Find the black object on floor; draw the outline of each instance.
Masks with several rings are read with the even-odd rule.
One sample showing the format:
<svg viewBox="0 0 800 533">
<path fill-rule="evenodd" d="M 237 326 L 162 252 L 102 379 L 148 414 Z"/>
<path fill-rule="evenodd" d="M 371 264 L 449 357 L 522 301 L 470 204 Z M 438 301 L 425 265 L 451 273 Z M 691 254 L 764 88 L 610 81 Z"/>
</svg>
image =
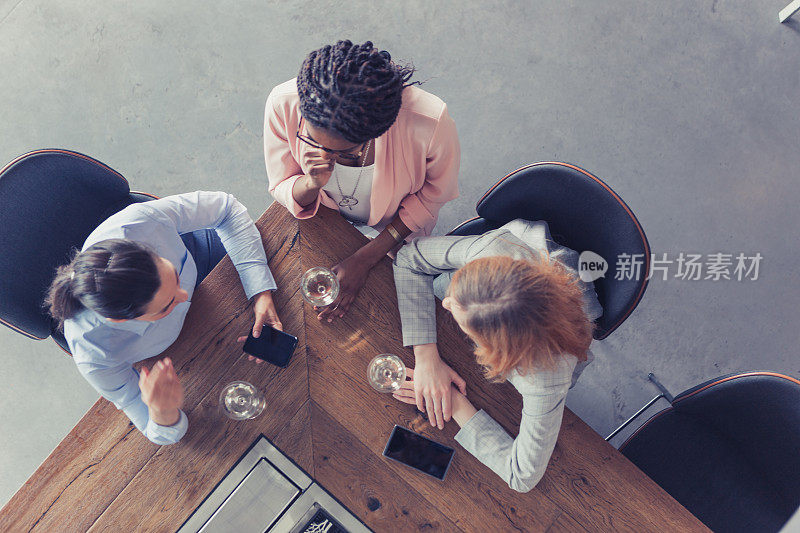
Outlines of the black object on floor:
<svg viewBox="0 0 800 533">
<path fill-rule="evenodd" d="M 322 508 L 319 508 L 312 518 L 301 527 L 300 532 L 305 533 L 348 533 L 348 531 L 342 526 Z"/>
</svg>

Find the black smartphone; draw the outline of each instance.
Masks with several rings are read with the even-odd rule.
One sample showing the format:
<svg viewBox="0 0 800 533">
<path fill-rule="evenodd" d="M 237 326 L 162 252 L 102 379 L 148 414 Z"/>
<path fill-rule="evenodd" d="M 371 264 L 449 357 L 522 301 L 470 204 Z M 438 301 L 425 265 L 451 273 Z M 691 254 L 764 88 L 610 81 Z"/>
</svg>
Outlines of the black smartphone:
<svg viewBox="0 0 800 533">
<path fill-rule="evenodd" d="M 384 451 L 382 455 L 411 467 L 440 480 L 444 479 L 452 460 L 455 450 L 402 427 L 395 425 Z"/>
<path fill-rule="evenodd" d="M 280 367 L 287 367 L 298 342 L 298 338 L 265 324 L 262 330 L 261 335 L 257 338 L 253 337 L 252 330 L 243 346 L 243 352 Z"/>
</svg>

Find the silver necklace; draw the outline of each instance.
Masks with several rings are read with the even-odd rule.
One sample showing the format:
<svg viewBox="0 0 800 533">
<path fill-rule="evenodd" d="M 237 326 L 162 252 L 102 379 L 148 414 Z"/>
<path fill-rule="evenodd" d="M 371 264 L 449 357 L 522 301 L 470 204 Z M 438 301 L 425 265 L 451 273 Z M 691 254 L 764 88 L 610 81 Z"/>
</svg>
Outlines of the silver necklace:
<svg viewBox="0 0 800 533">
<path fill-rule="evenodd" d="M 346 195 L 343 191 L 339 179 L 338 172 L 334 172 L 336 176 L 336 183 L 342 197 L 338 204 L 341 207 L 346 207 L 352 211 L 353 207 L 358 204 L 358 200 L 355 196 L 361 179 L 372 141 L 370 138 L 366 145 L 366 149 L 361 152 L 364 156 L 355 186 L 352 194 Z"/>
</svg>

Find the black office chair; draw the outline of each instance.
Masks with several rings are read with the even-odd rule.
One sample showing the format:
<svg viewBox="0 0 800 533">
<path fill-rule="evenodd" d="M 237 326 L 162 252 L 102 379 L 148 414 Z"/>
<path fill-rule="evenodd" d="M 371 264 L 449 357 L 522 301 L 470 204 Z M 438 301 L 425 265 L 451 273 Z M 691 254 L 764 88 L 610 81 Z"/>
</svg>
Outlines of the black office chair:
<svg viewBox="0 0 800 533">
<path fill-rule="evenodd" d="M 608 262 L 607 275 L 593 282 L 604 314 L 596 321 L 594 338 L 599 340 L 607 337 L 629 316 L 641 299 L 647 286 L 650 263 L 650 247 L 642 227 L 628 205 L 603 181 L 575 165 L 559 162 L 541 162 L 525 166 L 507 175 L 485 193 L 476 206 L 478 216 L 462 223 L 449 233 L 453 235 L 476 235 L 497 228 L 514 219 L 543 220 L 547 222 L 555 241 L 578 252 L 594 251 Z M 630 254 L 633 263 L 639 263 L 639 275 L 617 280 L 615 274 L 617 259 L 621 254 Z"/>
<path fill-rule="evenodd" d="M 67 262 L 72 248 L 80 248 L 88 236 L 103 220 L 132 203 L 147 201 L 158 197 L 144 193 L 131 192 L 128 183 L 122 175 L 97 160 L 73 151 L 53 149 L 31 151 L 13 160 L 0 171 L 0 295 L 0 322 L 14 330 L 33 339 L 42 340 L 51 335 L 60 347 L 69 353 L 68 345 L 42 306 L 47 290 L 57 267 Z"/>
<path fill-rule="evenodd" d="M 715 532 L 778 532 L 800 505 L 800 380 L 779 373 L 758 371 L 723 376 L 698 385 L 673 398 L 651 375 L 651 379 L 664 391 L 657 398 L 665 397 L 672 405 L 653 416 L 624 442 L 619 450 L 664 489 Z M 630 423 L 635 415 L 608 438 Z"/>
</svg>

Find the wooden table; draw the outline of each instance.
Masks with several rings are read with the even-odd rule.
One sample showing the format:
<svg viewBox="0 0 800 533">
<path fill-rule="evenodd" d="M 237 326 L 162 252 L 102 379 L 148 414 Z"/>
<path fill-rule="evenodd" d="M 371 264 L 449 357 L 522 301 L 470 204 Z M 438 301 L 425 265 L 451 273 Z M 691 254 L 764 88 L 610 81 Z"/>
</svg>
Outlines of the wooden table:
<svg viewBox="0 0 800 533">
<path fill-rule="evenodd" d="M 303 221 L 293 219 L 284 208 L 274 203 L 257 222 L 278 287 L 276 300 L 285 329 L 299 337 L 298 347 L 287 369 L 250 363 L 234 340 L 252 326 L 253 313 L 230 261 L 226 257 L 196 291 L 180 338 L 163 354 L 171 357 L 185 388 L 185 410 L 191 423 L 181 443 L 160 447 L 148 442 L 110 402 L 99 400 L 0 512 L 0 531 L 174 531 L 181 525 L 260 434 L 264 434 L 376 532 L 415 531 L 670 531 L 708 531 L 702 524 L 570 411 L 566 409 L 559 439 L 543 481 L 530 493 L 518 494 L 452 440 L 458 426 L 450 422 L 443 432 L 430 428 L 416 413 L 416 409 L 370 389 L 365 377 L 368 362 L 376 353 L 396 353 L 412 366 L 412 350 L 403 348 L 391 264 L 387 258 L 374 268 L 360 297 L 344 320 L 322 324 L 299 296 L 300 273 L 313 266 L 334 264 L 358 248 L 365 239 L 336 213 L 323 208 L 315 218 Z M 439 345 L 443 357 L 467 380 L 471 400 L 493 416 L 514 435 L 518 429 L 522 400 L 510 384 L 489 384 L 481 375 L 468 343 L 447 313 L 438 311 Z M 381 457 L 393 424 L 409 427 L 458 449 L 444 483 Z M 217 399 L 223 384 L 240 378 L 261 386 L 269 405 L 259 418 L 242 422 L 229 420 L 218 411 Z"/>
</svg>

